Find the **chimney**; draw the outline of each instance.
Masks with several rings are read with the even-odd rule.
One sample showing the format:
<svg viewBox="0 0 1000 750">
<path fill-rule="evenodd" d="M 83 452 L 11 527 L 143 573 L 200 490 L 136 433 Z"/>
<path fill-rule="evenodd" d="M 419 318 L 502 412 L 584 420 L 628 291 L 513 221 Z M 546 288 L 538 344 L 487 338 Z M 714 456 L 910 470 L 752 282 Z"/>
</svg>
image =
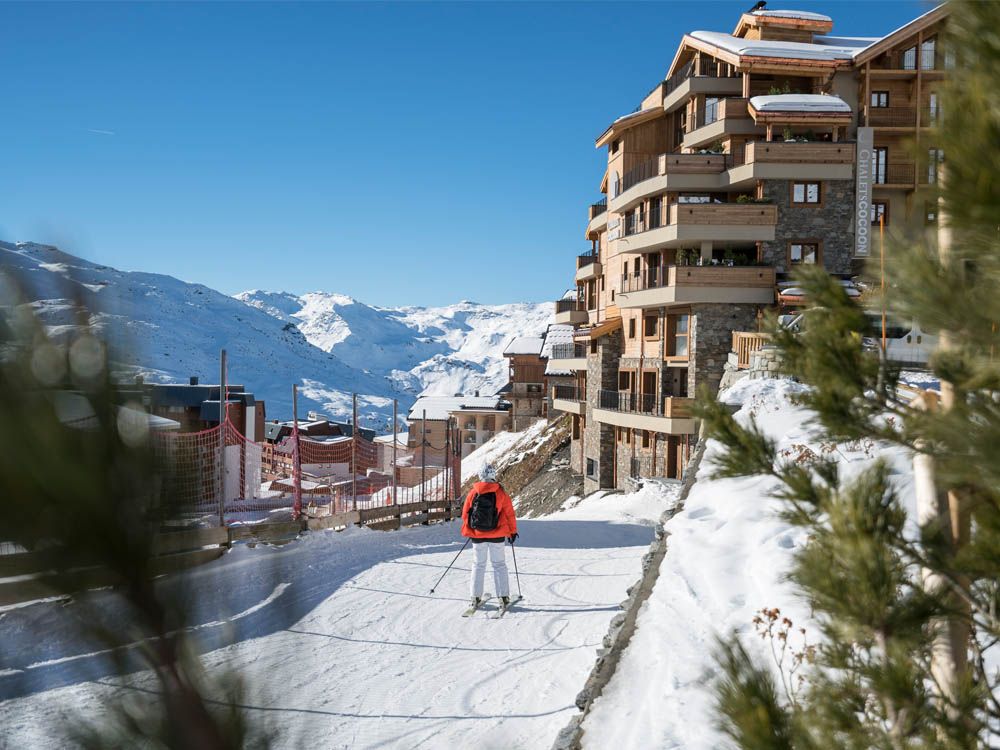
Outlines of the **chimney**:
<svg viewBox="0 0 1000 750">
<path fill-rule="evenodd" d="M 135 379 L 135 384 L 138 385 L 143 385 L 144 383 L 144 378 L 142 375 L 138 375 Z"/>
<path fill-rule="evenodd" d="M 480 392 L 481 391 L 477 390 L 473 392 L 475 397 L 479 397 L 480 396 Z"/>
<path fill-rule="evenodd" d="M 189 381 L 189 385 L 193 386 L 197 386 L 199 383 L 199 377 L 197 376 L 190 376 Z"/>
</svg>

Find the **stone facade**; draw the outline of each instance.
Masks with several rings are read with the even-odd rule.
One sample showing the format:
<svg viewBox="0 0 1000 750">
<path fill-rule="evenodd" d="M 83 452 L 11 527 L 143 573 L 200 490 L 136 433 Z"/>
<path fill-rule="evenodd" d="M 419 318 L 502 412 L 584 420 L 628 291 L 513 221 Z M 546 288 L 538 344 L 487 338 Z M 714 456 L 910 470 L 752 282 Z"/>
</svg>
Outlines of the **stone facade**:
<svg viewBox="0 0 1000 750">
<path fill-rule="evenodd" d="M 763 187 L 764 197 L 771 199 L 777 207 L 777 222 L 774 241 L 762 242 L 762 261 L 773 265 L 779 273 L 789 273 L 791 269 L 788 263 L 788 244 L 793 241 L 815 241 L 821 244 L 821 259 L 825 268 L 831 273 L 842 274 L 850 273 L 854 246 L 853 222 L 854 212 L 855 188 L 853 180 L 828 180 L 822 182 L 822 204 L 818 206 L 791 206 L 791 180 L 766 180 Z"/>
<path fill-rule="evenodd" d="M 690 396 L 697 396 L 699 385 L 708 384 L 713 393 L 717 391 L 729 353 L 732 348 L 732 331 L 757 330 L 757 306 L 742 304 L 704 304 L 692 306 L 690 324 L 688 390 Z"/>
<path fill-rule="evenodd" d="M 617 390 L 619 362 L 624 344 L 622 333 L 619 329 L 596 340 L 596 353 L 588 353 L 586 418 L 583 433 L 584 492 L 590 493 L 602 488 L 609 488 L 613 485 L 614 439 L 614 428 L 597 422 L 593 417 L 593 409 L 600 404 L 600 390 Z M 586 466 L 589 459 L 596 463 L 596 470 L 593 475 L 587 475 Z"/>
</svg>

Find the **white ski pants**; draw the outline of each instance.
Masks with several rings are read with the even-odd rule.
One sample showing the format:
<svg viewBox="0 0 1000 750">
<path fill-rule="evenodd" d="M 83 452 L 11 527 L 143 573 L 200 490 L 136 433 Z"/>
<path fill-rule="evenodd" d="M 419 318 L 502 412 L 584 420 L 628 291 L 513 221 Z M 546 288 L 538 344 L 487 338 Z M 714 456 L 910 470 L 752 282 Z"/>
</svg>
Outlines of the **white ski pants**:
<svg viewBox="0 0 1000 750">
<path fill-rule="evenodd" d="M 499 542 L 482 542 L 473 544 L 474 561 L 471 572 L 471 596 L 476 597 L 482 597 L 484 590 L 484 583 L 487 560 L 488 555 L 492 567 L 496 596 L 509 596 L 509 580 L 505 557 L 504 542 Z"/>
</svg>

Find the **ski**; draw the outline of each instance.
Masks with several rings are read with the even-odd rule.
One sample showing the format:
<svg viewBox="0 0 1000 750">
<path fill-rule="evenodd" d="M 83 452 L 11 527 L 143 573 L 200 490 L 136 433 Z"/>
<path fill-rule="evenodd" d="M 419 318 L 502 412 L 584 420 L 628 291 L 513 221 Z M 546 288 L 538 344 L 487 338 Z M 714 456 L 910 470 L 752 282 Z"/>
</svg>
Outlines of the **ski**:
<svg viewBox="0 0 1000 750">
<path fill-rule="evenodd" d="M 491 619 L 499 619 L 503 617 L 510 608 L 521 601 L 523 597 L 519 595 L 515 595 L 510 599 L 509 603 L 505 606 L 501 605 L 498 610 L 498 613 Z"/>
<path fill-rule="evenodd" d="M 484 594 L 481 600 L 477 605 L 471 606 L 461 615 L 464 617 L 470 617 L 488 601 L 492 598 L 492 594 Z"/>
</svg>

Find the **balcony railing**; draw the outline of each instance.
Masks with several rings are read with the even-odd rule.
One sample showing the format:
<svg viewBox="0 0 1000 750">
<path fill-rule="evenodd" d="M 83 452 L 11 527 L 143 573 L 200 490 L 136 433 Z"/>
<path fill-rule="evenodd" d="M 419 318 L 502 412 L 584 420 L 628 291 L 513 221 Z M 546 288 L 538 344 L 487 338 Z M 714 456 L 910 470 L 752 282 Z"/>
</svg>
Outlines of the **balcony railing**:
<svg viewBox="0 0 1000 750">
<path fill-rule="evenodd" d="M 629 391 L 601 390 L 599 394 L 599 408 L 614 411 L 678 419 L 683 418 L 691 418 L 692 412 L 693 399 L 683 397 L 669 396 L 661 397 L 656 394 L 640 394 Z"/>
<path fill-rule="evenodd" d="M 733 261 L 732 265 L 725 263 L 718 265 L 672 265 L 664 264 L 645 269 L 638 274 L 628 274 L 621 277 L 620 293 L 625 294 L 663 287 L 697 286 L 751 287 L 766 288 L 773 287 L 775 283 L 775 272 L 772 266 L 749 264 L 745 262 L 741 265 Z"/>
<path fill-rule="evenodd" d="M 723 78 L 739 78 L 741 74 L 731 65 L 716 61 L 707 61 L 703 60 L 701 64 L 700 73 L 695 77 L 693 61 L 688 63 L 666 81 L 664 87 L 664 96 L 668 95 L 689 78 L 698 77 Z"/>
<path fill-rule="evenodd" d="M 653 177 L 658 175 L 659 157 L 657 156 L 647 159 L 625 172 L 621 184 L 621 192 L 626 191 L 635 185 Z"/>
<path fill-rule="evenodd" d="M 552 346 L 549 359 L 575 359 L 587 357 L 587 349 L 585 344 L 569 343 L 567 344 L 556 344 Z"/>
<path fill-rule="evenodd" d="M 696 111 L 693 118 L 689 118 L 687 132 L 709 125 L 719 120 L 730 118 L 749 118 L 748 100 L 741 98 L 725 98 L 707 104 Z"/>
<path fill-rule="evenodd" d="M 855 144 L 851 142 L 830 142 L 810 141 L 806 142 L 756 141 L 747 143 L 744 150 L 744 163 L 798 163 L 821 164 L 826 163 L 853 164 L 855 159 Z"/>
<path fill-rule="evenodd" d="M 874 184 L 896 184 L 913 185 L 915 177 L 915 168 L 913 164 L 890 164 L 886 166 L 876 167 L 874 174 Z"/>
<path fill-rule="evenodd" d="M 670 225 L 775 225 L 777 221 L 776 207 L 771 203 L 667 203 L 653 204 L 652 208 L 641 214 L 637 211 L 626 215 L 624 235 L 629 236 Z"/>
<path fill-rule="evenodd" d="M 583 268 L 585 266 L 599 262 L 599 254 L 593 251 L 577 256 L 577 269 Z"/>
<path fill-rule="evenodd" d="M 893 127 L 912 127 L 916 125 L 916 108 L 910 107 L 870 107 L 868 111 L 868 124 L 872 126 Z"/>
<path fill-rule="evenodd" d="M 555 307 L 556 314 L 576 311 L 585 309 L 580 301 L 573 299 L 556 300 Z"/>
<path fill-rule="evenodd" d="M 552 392 L 552 398 L 571 401 L 581 401 L 585 400 L 585 394 L 581 389 L 576 386 L 568 385 L 554 385 Z"/>
<path fill-rule="evenodd" d="M 591 220 L 603 214 L 607 211 L 607 199 L 606 197 L 591 205 L 589 211 L 589 218 Z"/>
</svg>

